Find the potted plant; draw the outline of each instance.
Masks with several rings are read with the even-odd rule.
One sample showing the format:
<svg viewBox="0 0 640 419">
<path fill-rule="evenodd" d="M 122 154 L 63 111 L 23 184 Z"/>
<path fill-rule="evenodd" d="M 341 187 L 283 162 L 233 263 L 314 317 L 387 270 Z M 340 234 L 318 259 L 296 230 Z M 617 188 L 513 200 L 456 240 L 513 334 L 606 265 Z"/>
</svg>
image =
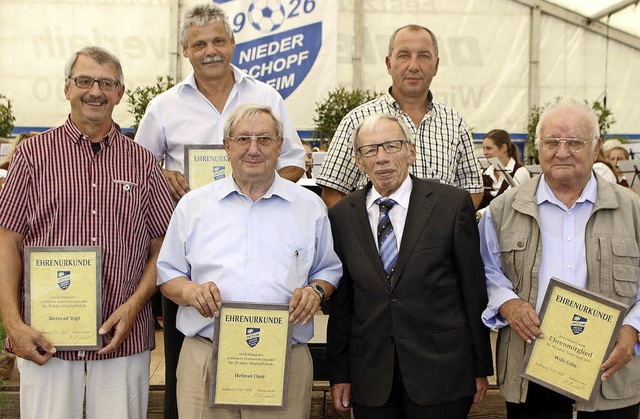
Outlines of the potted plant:
<svg viewBox="0 0 640 419">
<path fill-rule="evenodd" d="M 148 103 L 156 96 L 171 88 L 175 85 L 174 80 L 171 76 L 167 75 L 168 76 L 157 76 L 155 85 L 139 87 L 133 90 L 126 89 L 127 100 L 129 105 L 129 111 L 134 117 L 134 123 L 133 127 L 135 133 L 137 131 L 139 124 L 146 111 Z"/>
<path fill-rule="evenodd" d="M 12 113 L 12 105 L 10 100 L 4 95 L 0 94 L 0 138 L 7 138 L 11 137 L 14 128 L 14 124 L 15 118 Z"/>
<path fill-rule="evenodd" d="M 327 98 L 320 102 L 316 102 L 316 106 L 314 119 L 315 127 L 313 136 L 320 141 L 321 146 L 328 146 L 339 124 L 346 114 L 356 107 L 373 99 L 381 95 L 381 93 L 358 89 L 352 90 L 348 90 L 344 87 L 340 86 L 329 93 Z"/>
</svg>

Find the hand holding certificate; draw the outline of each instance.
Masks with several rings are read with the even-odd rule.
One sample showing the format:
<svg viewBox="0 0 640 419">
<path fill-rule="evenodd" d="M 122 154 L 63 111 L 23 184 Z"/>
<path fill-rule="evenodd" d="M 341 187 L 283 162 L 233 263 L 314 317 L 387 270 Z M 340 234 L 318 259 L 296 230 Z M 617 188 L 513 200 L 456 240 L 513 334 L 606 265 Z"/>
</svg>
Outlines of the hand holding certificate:
<svg viewBox="0 0 640 419">
<path fill-rule="evenodd" d="M 573 399 L 586 403 L 592 399 L 600 379 L 601 365 L 611 351 L 622 322 L 626 306 L 591 292 L 552 278 L 548 287 L 540 314 L 541 322 L 540 328 L 545 336 L 534 341 L 527 351 L 522 375 L 528 379 Z"/>
<path fill-rule="evenodd" d="M 238 303 L 224 303 L 221 310 L 221 315 L 215 319 L 214 349 L 210 398 L 211 407 L 265 409 L 282 410 L 286 409 L 288 376 L 290 360 L 292 326 L 289 322 L 288 305 L 269 305 Z"/>
<path fill-rule="evenodd" d="M 102 337 L 97 333 L 102 321 L 101 286 L 101 249 L 97 247 L 25 247 L 25 258 L 26 322 L 33 328 L 37 330 L 52 344 L 59 350 L 94 350 L 102 347 Z"/>
</svg>

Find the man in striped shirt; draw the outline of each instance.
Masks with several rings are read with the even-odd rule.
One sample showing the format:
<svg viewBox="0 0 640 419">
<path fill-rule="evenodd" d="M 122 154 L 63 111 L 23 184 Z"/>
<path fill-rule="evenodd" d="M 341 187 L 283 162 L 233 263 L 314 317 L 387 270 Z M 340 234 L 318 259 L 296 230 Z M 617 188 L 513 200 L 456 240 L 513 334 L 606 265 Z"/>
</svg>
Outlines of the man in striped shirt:
<svg viewBox="0 0 640 419">
<path fill-rule="evenodd" d="M 480 166 L 475 155 L 472 138 L 464 121 L 456 111 L 443 104 L 434 102 L 430 87 L 430 83 L 437 73 L 439 63 L 437 39 L 428 28 L 416 25 L 407 25 L 396 30 L 391 37 L 386 63 L 388 72 L 392 78 L 392 85 L 388 93 L 354 109 L 342 120 L 334 135 L 316 183 L 323 187 L 322 197 L 329 208 L 347 194 L 366 185 L 368 180 L 367 175 L 359 171 L 353 158 L 352 141 L 351 137 L 355 127 L 371 114 L 389 114 L 398 116 L 410 128 L 416 139 L 416 160 L 410 168 L 410 173 L 419 178 L 433 179 L 470 191 L 476 207 L 482 199 L 483 185 Z"/>
<path fill-rule="evenodd" d="M 120 101 L 124 93 L 122 68 L 117 58 L 103 48 L 87 47 L 74 54 L 66 65 L 64 93 L 71 106 L 71 112 L 65 124 L 25 141 L 15 152 L 5 185 L 0 195 L 0 309 L 10 345 L 18 357 L 21 391 L 21 418 L 82 418 L 85 401 L 87 417 L 146 418 L 148 397 L 150 351 L 155 347 L 154 330 L 149 299 L 156 290 L 156 260 L 173 208 L 169 191 L 155 158 L 147 151 L 120 133 L 112 120 L 113 109 Z M 102 323 L 97 330 L 103 341 L 102 349 L 94 351 L 57 350 L 41 333 L 25 323 L 25 302 L 22 253 L 28 246 L 99 246 L 102 254 Z"/>
</svg>

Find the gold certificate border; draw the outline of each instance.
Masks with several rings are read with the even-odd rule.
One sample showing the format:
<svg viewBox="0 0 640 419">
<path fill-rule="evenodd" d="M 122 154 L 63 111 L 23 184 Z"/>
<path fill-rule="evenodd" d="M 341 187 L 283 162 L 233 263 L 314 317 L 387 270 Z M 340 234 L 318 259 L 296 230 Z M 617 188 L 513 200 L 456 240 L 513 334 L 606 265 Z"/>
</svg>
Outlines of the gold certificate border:
<svg viewBox="0 0 640 419">
<path fill-rule="evenodd" d="M 88 344 L 70 345 L 57 344 L 49 332 L 62 328 L 59 320 L 45 322 L 40 332 L 59 350 L 97 350 L 103 347 L 103 342 L 98 330 L 102 323 L 102 250 L 100 246 L 52 246 L 44 247 L 26 246 L 24 252 L 25 313 L 25 319 L 27 324 L 31 325 L 33 319 L 47 316 L 45 309 L 39 310 L 36 305 L 32 303 L 32 297 L 39 295 L 46 295 L 59 288 L 57 282 L 37 280 L 32 279 L 31 263 L 33 259 L 44 256 L 48 253 L 69 253 L 69 258 L 73 258 L 73 253 L 93 253 L 95 262 L 95 276 L 94 281 L 95 291 L 96 312 L 91 311 L 90 316 L 95 315 L 95 327 L 93 331 L 94 335 L 85 340 L 92 342 Z"/>
<path fill-rule="evenodd" d="M 202 170 L 206 170 L 205 171 L 209 177 L 212 173 L 212 167 L 220 165 L 224 166 L 224 178 L 229 177 L 231 173 L 231 165 L 227 158 L 227 155 L 223 145 L 200 145 L 193 144 L 184 146 L 184 150 L 185 178 L 192 190 L 210 183 L 216 179 L 203 179 Z M 191 161 L 194 157 L 199 155 L 206 156 L 220 156 L 224 157 L 224 161 L 219 163 L 209 162 L 196 163 Z"/>
<path fill-rule="evenodd" d="M 600 366 L 612 350 L 627 307 L 619 302 L 578 287 L 555 278 L 551 278 L 540 313 L 541 327 L 545 338 L 534 340 L 526 352 L 521 376 L 529 380 L 580 402 L 589 403 L 594 397 L 601 379 Z M 554 317 L 567 309 L 561 308 L 561 303 L 551 299 L 553 295 L 560 296 L 570 296 L 591 307 L 596 306 L 602 311 L 607 309 L 606 314 L 611 316 L 611 322 L 602 321 L 597 322 L 595 317 L 575 309 L 570 311 L 587 318 L 584 328 L 592 328 L 591 335 L 597 337 L 588 341 L 575 338 L 579 345 L 563 342 L 555 347 L 560 348 L 566 353 L 554 352 L 551 331 L 556 330 L 563 325 L 568 325 L 567 333 L 572 334 L 570 328 L 572 319 L 559 319 Z M 585 377 L 589 379 L 588 383 L 575 381 L 578 374 L 565 376 L 563 383 L 557 383 L 563 376 L 567 365 L 576 371 L 580 370 L 579 377 Z M 584 386 L 583 391 L 578 390 L 580 386 Z M 583 397 L 584 393 L 588 393 L 589 397 Z M 541 373 L 545 369 L 549 373 Z M 593 359 L 588 360 L 593 355 Z"/>
<path fill-rule="evenodd" d="M 248 408 L 258 410 L 285 410 L 287 402 L 291 348 L 292 324 L 288 321 L 289 313 L 287 304 L 261 304 L 230 302 L 224 302 L 222 307 L 220 316 L 214 319 L 215 327 L 213 345 L 212 373 L 210 391 L 210 407 L 216 407 L 236 409 Z M 248 316 L 280 316 L 284 320 L 282 325 L 272 325 L 275 336 L 260 336 L 265 338 L 276 337 L 275 341 L 269 340 L 268 348 L 260 348 L 258 344 L 251 348 L 245 341 L 239 342 L 229 342 L 233 329 L 242 329 L 244 337 L 244 331 L 247 327 L 256 326 L 261 326 L 261 334 L 264 325 L 248 322 L 243 323 L 239 326 L 225 320 L 225 309 L 227 314 L 232 313 Z M 258 366 L 252 368 L 246 374 L 246 367 L 229 367 L 230 362 L 225 362 L 220 358 L 232 356 L 241 363 L 246 362 L 246 356 L 253 357 L 252 350 L 256 348 L 260 351 L 269 351 L 267 357 L 279 354 L 285 359 L 278 359 L 266 368 Z M 265 399 L 257 391 L 258 381 L 263 379 L 271 373 L 276 377 L 266 377 L 266 382 L 276 386 L 275 392 L 281 390 L 281 397 L 276 399 L 271 398 Z M 230 393 L 242 393 L 245 387 L 247 392 L 256 390 L 255 397 L 251 397 L 244 394 L 235 395 Z M 237 379 L 229 379 L 227 369 L 232 370 Z M 221 339 L 228 339 L 221 347 L 220 343 Z M 268 391 L 273 392 L 273 387 L 269 387 Z M 229 354 L 230 347 L 233 352 Z M 254 375 L 248 379 L 249 374 Z"/>
</svg>

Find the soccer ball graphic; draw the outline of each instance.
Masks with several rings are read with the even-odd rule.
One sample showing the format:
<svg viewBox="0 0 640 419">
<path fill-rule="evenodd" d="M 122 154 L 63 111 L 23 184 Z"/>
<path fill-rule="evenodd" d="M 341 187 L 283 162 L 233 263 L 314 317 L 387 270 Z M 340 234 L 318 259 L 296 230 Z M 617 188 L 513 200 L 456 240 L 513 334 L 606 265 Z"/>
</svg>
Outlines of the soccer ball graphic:
<svg viewBox="0 0 640 419">
<path fill-rule="evenodd" d="M 254 28 L 265 33 L 271 32 L 279 28 L 283 23 L 285 19 L 285 10 L 280 0 L 253 0 L 249 7 L 248 11 L 249 21 Z"/>
</svg>

